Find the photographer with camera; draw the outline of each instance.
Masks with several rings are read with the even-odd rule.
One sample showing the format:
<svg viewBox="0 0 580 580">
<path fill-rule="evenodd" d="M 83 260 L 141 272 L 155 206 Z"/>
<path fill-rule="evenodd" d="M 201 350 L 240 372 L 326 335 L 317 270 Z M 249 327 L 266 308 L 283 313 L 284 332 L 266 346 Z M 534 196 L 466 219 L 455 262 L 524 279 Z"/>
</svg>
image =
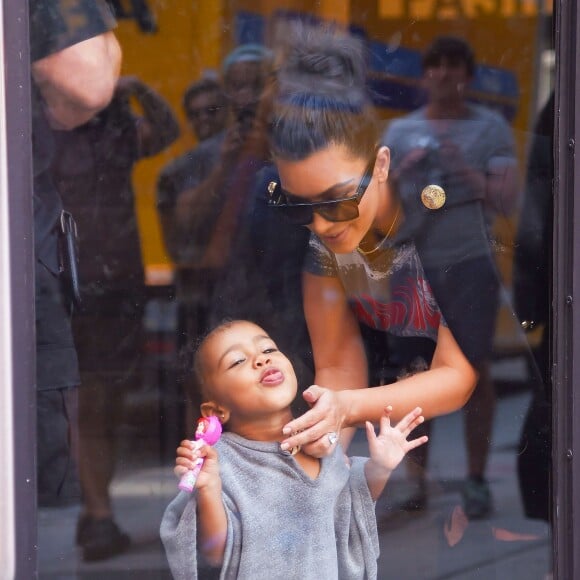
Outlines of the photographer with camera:
<svg viewBox="0 0 580 580">
<path fill-rule="evenodd" d="M 159 176 L 157 187 L 157 203 L 166 249 L 176 266 L 176 293 L 180 309 L 180 344 L 188 343 L 188 339 L 204 333 L 208 323 L 209 308 L 212 303 L 215 285 L 228 261 L 232 242 L 236 238 L 239 226 L 239 216 L 243 213 L 253 189 L 256 173 L 264 166 L 267 155 L 262 138 L 254 138 L 254 122 L 266 80 L 270 72 L 272 59 L 270 51 L 261 45 L 246 44 L 238 47 L 225 58 L 222 65 L 222 81 L 229 111 L 229 119 L 225 130 L 205 140 L 194 150 L 167 165 Z"/>
<path fill-rule="evenodd" d="M 247 138 L 252 127 L 258 105 L 271 63 L 271 54 L 261 45 L 247 44 L 238 47 L 224 59 L 222 66 L 223 86 L 229 110 L 229 119 L 225 130 L 205 140 L 193 151 L 187 153 L 187 174 L 177 169 L 177 160 L 168 165 L 160 174 L 157 190 L 157 203 L 167 250 L 179 269 L 186 268 L 215 267 L 216 263 L 225 263 L 225 257 L 208 243 L 211 233 L 216 229 L 218 216 L 224 212 L 224 203 L 233 197 L 232 187 L 238 189 L 233 178 L 236 165 L 245 147 Z M 212 257 L 206 255 L 209 250 Z"/>
</svg>

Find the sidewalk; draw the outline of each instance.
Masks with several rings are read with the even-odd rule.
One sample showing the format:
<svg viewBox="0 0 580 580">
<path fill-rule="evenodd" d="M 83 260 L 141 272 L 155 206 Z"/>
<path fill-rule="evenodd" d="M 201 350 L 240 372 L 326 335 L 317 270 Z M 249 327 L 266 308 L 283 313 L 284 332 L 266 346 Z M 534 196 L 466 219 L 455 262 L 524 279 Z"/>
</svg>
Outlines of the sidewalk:
<svg viewBox="0 0 580 580">
<path fill-rule="evenodd" d="M 527 395 L 518 394 L 501 398 L 497 408 L 492 448 L 487 474 L 493 494 L 495 510 L 488 519 L 469 522 L 461 540 L 450 546 L 459 537 L 447 539 L 444 534 L 445 524 L 450 530 L 451 516 L 454 508 L 461 505 L 461 488 L 465 472 L 465 453 L 463 443 L 463 426 L 461 414 L 457 413 L 435 421 L 430 443 L 429 472 L 429 509 L 419 514 L 400 512 L 395 514 L 389 513 L 387 500 L 381 500 L 376 507 L 381 534 L 380 578 L 447 579 L 543 579 L 549 570 L 552 551 L 548 525 L 543 522 L 524 519 L 516 476 L 516 452 L 521 422 L 529 400 Z M 404 488 L 404 481 L 400 472 L 390 491 L 394 495 L 401 494 Z"/>
<path fill-rule="evenodd" d="M 548 527 L 544 522 L 524 519 L 516 478 L 516 447 L 523 418 L 529 399 L 526 393 L 503 395 L 498 401 L 488 475 L 494 498 L 495 510 L 490 518 L 469 523 L 459 541 L 461 526 L 454 526 L 455 536 L 449 541 L 442 531 L 455 506 L 461 505 L 460 491 L 465 467 L 461 414 L 457 413 L 435 420 L 429 447 L 429 507 L 421 513 L 399 512 L 392 508 L 405 494 L 404 469 L 397 470 L 384 495 L 377 504 L 377 516 L 380 533 L 381 555 L 379 561 L 379 578 L 412 579 L 510 579 L 543 580 L 549 570 L 552 550 Z M 131 536 L 133 544 L 127 553 L 103 562 L 88 564 L 82 562 L 73 541 L 78 508 L 59 510 L 44 509 L 39 511 L 39 566 L 41 579 L 105 579 L 118 580 L 132 578 L 165 580 L 170 578 L 158 534 L 159 522 L 165 507 L 175 493 L 176 485 L 171 465 L 128 469 L 119 474 L 113 485 L 116 519 Z M 366 455 L 366 441 L 360 431 L 352 444 L 351 454 Z"/>
</svg>

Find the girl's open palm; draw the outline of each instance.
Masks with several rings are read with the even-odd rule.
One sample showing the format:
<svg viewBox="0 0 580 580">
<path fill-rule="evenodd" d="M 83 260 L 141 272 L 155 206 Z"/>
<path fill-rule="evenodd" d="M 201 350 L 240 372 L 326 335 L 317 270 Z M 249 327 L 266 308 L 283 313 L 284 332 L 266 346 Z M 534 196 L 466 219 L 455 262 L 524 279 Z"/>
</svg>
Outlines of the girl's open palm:
<svg viewBox="0 0 580 580">
<path fill-rule="evenodd" d="M 371 460 L 376 466 L 390 472 L 396 468 L 409 451 L 427 442 L 428 436 L 423 436 L 409 441 L 407 438 L 416 427 L 424 422 L 424 418 L 421 414 L 421 408 L 417 407 L 400 420 L 395 426 L 391 426 L 390 415 L 393 408 L 389 406 L 385 410 L 384 414 L 380 420 L 379 431 L 377 435 L 371 422 L 366 422 L 366 430 Z"/>
</svg>

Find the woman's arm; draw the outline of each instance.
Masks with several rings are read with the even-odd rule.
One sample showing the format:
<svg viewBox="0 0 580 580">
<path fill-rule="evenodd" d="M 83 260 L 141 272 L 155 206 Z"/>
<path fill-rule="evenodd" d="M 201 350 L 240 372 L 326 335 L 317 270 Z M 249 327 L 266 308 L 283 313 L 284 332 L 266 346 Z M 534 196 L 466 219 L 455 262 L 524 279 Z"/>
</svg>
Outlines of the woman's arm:
<svg viewBox="0 0 580 580">
<path fill-rule="evenodd" d="M 169 146 L 179 137 L 180 131 L 177 119 L 170 105 L 159 93 L 135 76 L 127 75 L 119 79 L 116 90 L 117 96 L 128 99 L 132 96 L 137 100 L 142 109 L 142 116 L 138 117 L 137 128 L 139 151 L 139 157 L 154 156 Z"/>
<path fill-rule="evenodd" d="M 283 431 L 288 434 L 298 431 L 303 431 L 283 441 L 283 448 L 307 444 L 317 440 L 316 446 L 321 445 L 320 439 L 328 432 L 337 431 L 344 426 L 357 426 L 367 421 L 378 422 L 385 407 L 393 406 L 392 419 L 399 420 L 417 406 L 421 407 L 426 418 L 450 413 L 462 407 L 468 400 L 476 384 L 477 374 L 463 354 L 448 328 L 440 326 L 437 344 L 430 370 L 412 376 L 392 384 L 363 390 L 348 390 L 335 392 L 315 386 L 304 392 L 304 399 L 314 406 L 311 410 L 288 424 Z"/>
<path fill-rule="evenodd" d="M 368 387 L 367 359 L 358 324 L 349 306 L 342 286 L 337 278 L 318 276 L 304 272 L 303 277 L 303 295 L 305 316 L 312 345 L 315 364 L 315 383 L 336 390 Z"/>
<path fill-rule="evenodd" d="M 437 344 L 430 369 L 389 385 L 374 388 L 367 392 L 367 397 L 359 397 L 356 391 L 344 393 L 344 401 L 348 406 L 346 425 L 357 425 L 367 420 L 378 421 L 385 406 L 381 401 L 393 407 L 392 419 L 399 420 L 417 406 L 421 407 L 426 418 L 447 414 L 460 409 L 469 399 L 477 381 L 477 373 L 462 353 L 450 330 L 443 326 L 439 327 Z"/>
<path fill-rule="evenodd" d="M 337 278 L 318 276 L 304 272 L 303 279 L 304 310 L 312 346 L 315 365 L 315 383 L 333 390 L 364 388 L 368 386 L 367 360 L 358 324 L 350 309 L 342 286 Z M 304 450 L 311 455 L 317 456 L 328 453 L 331 448 L 330 442 L 322 440 L 317 447 L 306 446 Z M 341 444 L 345 450 L 354 434 L 354 429 L 341 433 Z"/>
<path fill-rule="evenodd" d="M 85 123 L 108 104 L 113 96 L 121 65 L 121 48 L 113 32 L 106 32 L 35 61 L 32 65 L 32 75 L 44 99 L 49 120 L 55 129 L 69 130 Z"/>
</svg>

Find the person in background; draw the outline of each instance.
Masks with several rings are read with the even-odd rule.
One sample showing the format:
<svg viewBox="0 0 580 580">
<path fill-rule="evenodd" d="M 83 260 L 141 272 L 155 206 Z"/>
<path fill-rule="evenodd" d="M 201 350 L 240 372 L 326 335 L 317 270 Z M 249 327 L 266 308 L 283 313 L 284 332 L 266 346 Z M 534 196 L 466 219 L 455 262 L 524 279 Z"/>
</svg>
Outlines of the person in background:
<svg viewBox="0 0 580 580">
<path fill-rule="evenodd" d="M 271 52 L 263 46 L 248 44 L 237 47 L 224 59 L 221 69 L 222 82 L 228 105 L 228 122 L 225 130 L 204 141 L 184 156 L 172 162 L 162 170 L 157 183 L 157 205 L 166 249 L 176 267 L 175 284 L 180 310 L 180 327 L 178 344 L 185 348 L 190 339 L 205 332 L 208 326 L 216 283 L 228 261 L 233 239 L 236 239 L 239 224 L 255 175 L 262 165 L 265 155 L 263 151 L 253 151 L 249 138 L 265 83 L 271 68 Z M 198 391 L 194 384 L 185 388 L 195 398 Z M 187 384 L 192 380 L 188 374 L 182 378 Z M 195 401 L 193 407 L 197 408 L 199 401 Z"/>
<path fill-rule="evenodd" d="M 516 312 L 525 332 L 536 331 L 542 327 L 540 341 L 530 354 L 532 401 L 524 419 L 518 453 L 518 480 L 526 516 L 551 521 L 552 499 L 551 483 L 552 465 L 552 401 L 551 372 L 553 355 L 551 351 L 552 335 L 551 309 L 552 299 L 553 188 L 554 170 L 554 144 L 555 96 L 553 91 L 537 118 L 527 166 L 526 185 L 517 232 L 514 259 L 514 301 Z"/>
<path fill-rule="evenodd" d="M 225 129 L 228 117 L 228 106 L 223 87 L 217 78 L 207 76 L 190 85 L 186 90 L 183 97 L 183 108 L 187 119 L 198 144 L 219 133 Z"/>
<path fill-rule="evenodd" d="M 64 208 L 75 216 L 78 232 L 81 304 L 73 320 L 73 331 L 79 357 L 81 384 L 79 392 L 79 462 L 82 493 L 82 510 L 79 518 L 76 537 L 85 561 L 105 559 L 126 550 L 130 541 L 128 535 L 121 531 L 115 522 L 109 489 L 116 461 L 117 429 L 123 418 L 125 394 L 142 381 L 142 318 L 146 297 L 140 242 L 132 181 L 133 168 L 140 159 L 156 155 L 178 138 L 179 126 L 170 106 L 160 94 L 134 76 L 123 76 L 118 81 L 112 101 L 106 108 L 86 123 L 73 131 L 56 133 L 57 151 L 52 169 L 53 178 L 62 196 Z M 133 99 L 142 111 L 137 115 L 132 105 Z"/>
<path fill-rule="evenodd" d="M 225 129 L 202 141 L 198 146 L 181 157 L 169 163 L 160 173 L 157 185 L 157 202 L 166 249 L 178 268 L 191 266 L 200 269 L 208 241 L 206 234 L 215 221 L 215 210 L 208 199 L 223 187 L 224 173 L 222 169 L 235 161 L 252 124 L 269 68 L 271 55 L 265 47 L 251 44 L 239 46 L 224 59 L 221 70 L 223 89 L 226 99 L 228 115 Z M 211 223 L 201 227 L 209 217 Z M 224 200 L 216 196 L 220 200 L 214 203 L 222 204 Z"/>
<path fill-rule="evenodd" d="M 463 490 L 463 507 L 468 518 L 486 517 L 492 508 L 491 494 L 485 474 L 491 439 L 495 402 L 494 386 L 489 373 L 499 296 L 499 278 L 491 251 L 490 238 L 494 220 L 499 215 L 509 216 L 516 209 L 519 193 L 519 180 L 512 131 L 503 117 L 488 108 L 468 102 L 466 90 L 475 73 L 475 57 L 469 44 L 461 38 L 441 36 L 435 39 L 423 54 L 423 82 L 427 96 L 426 105 L 404 117 L 392 121 L 381 141 L 393 152 L 389 185 L 401 200 L 406 222 L 406 231 L 401 231 L 399 236 L 413 236 L 433 293 L 454 336 L 479 375 L 477 387 L 463 410 L 468 463 L 467 476 Z M 426 503 L 425 467 L 426 457 L 422 450 L 411 473 L 416 480 L 416 492 L 406 506 L 411 509 L 421 509 Z M 411 345 L 394 347 L 392 355 L 412 367 L 419 364 L 407 356 L 415 351 Z M 433 353 L 419 345 L 424 352 L 420 366 L 427 368 Z M 440 196 L 431 198 L 427 194 L 433 191 Z"/>
<path fill-rule="evenodd" d="M 228 103 L 221 82 L 217 79 L 206 77 L 190 85 L 186 90 L 183 96 L 183 109 L 191 129 L 197 141 L 196 146 L 170 162 L 162 169 L 158 182 L 158 196 L 171 199 L 198 182 L 198 173 L 201 169 L 199 165 L 197 149 L 209 139 L 215 137 L 219 143 L 228 119 Z M 178 260 L 179 256 L 175 254 L 173 246 L 169 245 L 167 249 L 173 259 Z"/>
<path fill-rule="evenodd" d="M 106 4 L 98 0 L 74 0 L 56 5 L 38 0 L 31 0 L 29 4 L 30 37 L 31 49 L 34 234 L 36 342 L 37 484 L 39 506 L 62 506 L 79 500 L 80 492 L 77 468 L 77 388 L 80 382 L 77 358 L 71 330 L 72 299 L 59 253 L 59 245 L 62 238 L 61 220 L 63 208 L 61 198 L 50 172 L 55 146 L 53 129 L 70 130 L 85 123 L 108 104 L 113 95 L 121 64 L 121 48 L 112 30 L 116 23 Z"/>
</svg>

